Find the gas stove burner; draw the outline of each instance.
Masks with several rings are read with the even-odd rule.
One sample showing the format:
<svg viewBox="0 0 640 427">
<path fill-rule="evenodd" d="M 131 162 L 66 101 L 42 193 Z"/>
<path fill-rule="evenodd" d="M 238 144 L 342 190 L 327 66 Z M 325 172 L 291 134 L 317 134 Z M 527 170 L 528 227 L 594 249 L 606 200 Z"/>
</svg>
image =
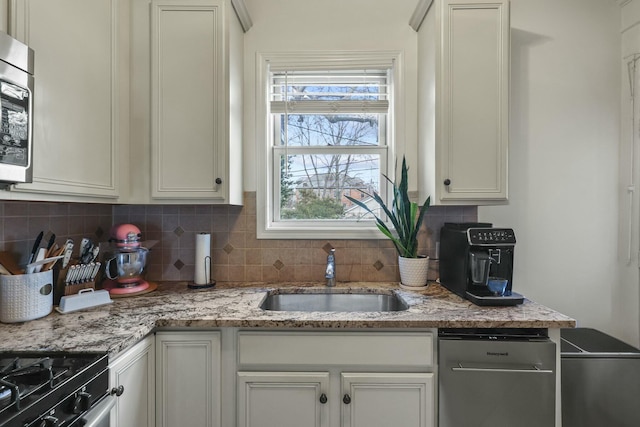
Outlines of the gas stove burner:
<svg viewBox="0 0 640 427">
<path fill-rule="evenodd" d="M 79 390 L 86 390 L 92 404 L 105 396 L 108 389 L 108 357 L 106 353 L 80 352 L 0 352 L 0 427 L 31 426 L 33 422 L 48 414 L 55 406 L 62 408 L 56 413 L 67 418 L 66 422 L 61 420 L 60 425 L 72 425 L 67 421 L 79 417 L 77 413 L 66 413 L 77 396 Z"/>
<path fill-rule="evenodd" d="M 66 372 L 65 368 L 57 368 L 54 370 L 52 366 L 53 362 L 49 357 L 37 359 L 31 359 L 15 358 L 0 369 L 0 402 L 6 405 L 8 398 L 10 404 L 15 404 L 17 410 L 20 410 L 21 402 L 22 399 L 44 388 L 54 388 L 54 380 Z"/>
</svg>

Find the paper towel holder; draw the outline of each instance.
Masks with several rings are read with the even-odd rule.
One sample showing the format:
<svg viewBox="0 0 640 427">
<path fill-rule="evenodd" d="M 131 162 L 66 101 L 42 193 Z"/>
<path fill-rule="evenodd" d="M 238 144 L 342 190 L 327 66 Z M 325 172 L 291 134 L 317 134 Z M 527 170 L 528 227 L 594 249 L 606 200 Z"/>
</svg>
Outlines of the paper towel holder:
<svg viewBox="0 0 640 427">
<path fill-rule="evenodd" d="M 205 278 L 206 284 L 198 284 L 192 283 L 188 284 L 188 289 L 202 289 L 214 287 L 217 281 L 211 279 L 210 275 L 211 273 L 211 259 L 210 255 L 205 257 L 205 262 L 203 266 L 205 270 Z"/>
</svg>

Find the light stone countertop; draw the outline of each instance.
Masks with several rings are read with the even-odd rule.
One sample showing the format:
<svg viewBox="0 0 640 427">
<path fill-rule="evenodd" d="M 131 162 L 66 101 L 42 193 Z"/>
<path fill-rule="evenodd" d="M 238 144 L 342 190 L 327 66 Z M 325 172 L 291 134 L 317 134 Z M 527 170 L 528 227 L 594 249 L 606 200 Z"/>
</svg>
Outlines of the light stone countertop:
<svg viewBox="0 0 640 427">
<path fill-rule="evenodd" d="M 114 355 L 128 348 L 157 328 L 206 328 L 229 327 L 258 328 L 322 328 L 343 329 L 376 328 L 550 328 L 575 327 L 575 320 L 540 304 L 527 300 L 521 305 L 510 307 L 479 307 L 451 293 L 436 283 L 431 283 L 423 291 L 403 290 L 397 284 L 383 283 L 340 283 L 334 288 L 337 292 L 370 291 L 397 292 L 409 306 L 409 310 L 394 312 L 287 312 L 264 311 L 258 307 L 269 290 L 308 292 L 314 289 L 329 290 L 321 283 L 266 284 L 262 283 L 218 283 L 213 289 L 189 290 L 185 282 L 160 283 L 157 290 L 148 294 L 125 298 L 114 298 L 112 304 L 64 314 L 55 311 L 43 318 L 23 323 L 11 324 L 0 324 L 0 351 L 107 351 Z"/>
</svg>

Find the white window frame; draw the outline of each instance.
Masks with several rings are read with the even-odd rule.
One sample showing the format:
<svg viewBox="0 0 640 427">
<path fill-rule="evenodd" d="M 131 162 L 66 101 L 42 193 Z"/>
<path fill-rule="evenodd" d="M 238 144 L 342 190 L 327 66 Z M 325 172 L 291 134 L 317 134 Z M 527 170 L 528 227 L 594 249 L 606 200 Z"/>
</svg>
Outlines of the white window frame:
<svg viewBox="0 0 640 427">
<path fill-rule="evenodd" d="M 275 210 L 272 202 L 279 183 L 279 175 L 275 178 L 280 166 L 280 158 L 274 154 L 277 150 L 272 149 L 273 128 L 269 106 L 270 76 L 271 67 L 315 70 L 349 68 L 375 69 L 394 68 L 388 83 L 390 88 L 389 111 L 387 115 L 386 169 L 380 171 L 393 180 L 395 171 L 395 155 L 398 143 L 397 123 L 404 123 L 404 116 L 402 94 L 403 59 L 401 52 L 376 51 L 368 52 L 306 52 L 258 53 L 256 59 L 256 90 L 257 188 L 256 201 L 257 235 L 258 239 L 380 239 L 384 237 L 376 226 L 373 220 L 349 221 L 274 221 Z M 333 147 L 319 147 L 323 150 L 337 150 Z M 381 194 L 386 194 L 389 188 L 381 188 Z M 293 147 L 289 147 L 289 152 L 293 153 Z M 380 186 L 386 185 L 383 179 Z"/>
</svg>

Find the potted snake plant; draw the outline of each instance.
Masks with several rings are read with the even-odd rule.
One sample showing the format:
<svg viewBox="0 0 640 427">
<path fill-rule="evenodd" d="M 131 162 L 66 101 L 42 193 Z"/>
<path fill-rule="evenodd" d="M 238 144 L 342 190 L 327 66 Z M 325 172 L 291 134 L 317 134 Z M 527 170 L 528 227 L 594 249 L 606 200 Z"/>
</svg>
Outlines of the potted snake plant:
<svg viewBox="0 0 640 427">
<path fill-rule="evenodd" d="M 401 285 L 409 287 L 418 287 L 426 285 L 429 260 L 428 256 L 418 255 L 418 233 L 430 203 L 429 196 L 421 207 L 415 202 L 410 201 L 408 191 L 408 169 L 405 158 L 403 156 L 400 182 L 396 183 L 383 174 L 385 179 L 392 185 L 393 197 L 389 207 L 376 191 L 370 194 L 361 190 L 365 195 L 369 196 L 374 203 L 379 206 L 384 214 L 377 215 L 366 203 L 346 195 L 349 200 L 369 213 L 374 217 L 378 229 L 393 242 L 399 257 L 398 261 L 401 280 Z M 387 218 L 388 222 L 383 219 Z"/>
</svg>

